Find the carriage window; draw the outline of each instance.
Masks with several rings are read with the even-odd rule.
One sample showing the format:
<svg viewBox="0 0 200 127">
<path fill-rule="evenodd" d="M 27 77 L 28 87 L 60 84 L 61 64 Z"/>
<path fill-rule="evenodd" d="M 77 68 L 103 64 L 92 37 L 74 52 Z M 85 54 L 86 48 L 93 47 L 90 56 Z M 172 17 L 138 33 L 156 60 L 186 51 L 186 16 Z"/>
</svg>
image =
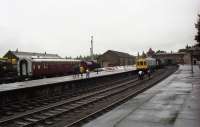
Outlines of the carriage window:
<svg viewBox="0 0 200 127">
<path fill-rule="evenodd" d="M 143 65 L 143 61 L 140 61 L 140 65 Z"/>
<path fill-rule="evenodd" d="M 45 69 L 48 69 L 48 64 L 45 64 Z"/>
<path fill-rule="evenodd" d="M 44 68 L 44 69 L 48 69 L 48 65 L 47 64 L 43 64 Z"/>
</svg>

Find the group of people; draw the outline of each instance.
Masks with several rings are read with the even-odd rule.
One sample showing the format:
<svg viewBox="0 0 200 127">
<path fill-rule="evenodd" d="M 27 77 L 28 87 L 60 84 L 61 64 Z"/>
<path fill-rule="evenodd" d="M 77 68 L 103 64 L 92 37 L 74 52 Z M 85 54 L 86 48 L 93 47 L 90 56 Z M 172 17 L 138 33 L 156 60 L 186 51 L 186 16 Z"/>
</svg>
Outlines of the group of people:
<svg viewBox="0 0 200 127">
<path fill-rule="evenodd" d="M 144 78 L 145 72 L 141 70 L 139 70 L 138 73 L 138 79 L 143 80 Z M 151 72 L 149 68 L 147 71 L 148 78 L 150 79 L 151 75 Z"/>
<path fill-rule="evenodd" d="M 86 73 L 86 78 L 89 78 L 90 76 L 90 72 L 89 68 L 86 68 L 86 71 L 85 68 L 82 66 L 79 67 L 79 66 L 75 67 L 74 68 L 74 73 L 73 71 L 74 75 L 73 76 L 74 78 L 79 77 L 80 74 L 82 78 L 83 76 L 83 74 Z"/>
</svg>

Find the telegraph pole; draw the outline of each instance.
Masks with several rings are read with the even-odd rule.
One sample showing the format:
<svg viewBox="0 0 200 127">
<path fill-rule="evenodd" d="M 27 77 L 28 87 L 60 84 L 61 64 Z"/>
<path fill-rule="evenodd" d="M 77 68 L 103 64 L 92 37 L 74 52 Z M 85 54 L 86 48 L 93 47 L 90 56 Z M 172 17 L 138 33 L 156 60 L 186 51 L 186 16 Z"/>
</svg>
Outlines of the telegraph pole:
<svg viewBox="0 0 200 127">
<path fill-rule="evenodd" d="M 193 73 L 193 48 L 190 48 L 189 50 L 190 56 L 191 68 L 191 73 Z"/>
<path fill-rule="evenodd" d="M 93 51 L 93 36 L 91 36 L 91 45 L 90 52 L 91 60 L 94 60 Z"/>
<path fill-rule="evenodd" d="M 193 50 L 191 50 L 191 71 L 193 74 Z"/>
</svg>

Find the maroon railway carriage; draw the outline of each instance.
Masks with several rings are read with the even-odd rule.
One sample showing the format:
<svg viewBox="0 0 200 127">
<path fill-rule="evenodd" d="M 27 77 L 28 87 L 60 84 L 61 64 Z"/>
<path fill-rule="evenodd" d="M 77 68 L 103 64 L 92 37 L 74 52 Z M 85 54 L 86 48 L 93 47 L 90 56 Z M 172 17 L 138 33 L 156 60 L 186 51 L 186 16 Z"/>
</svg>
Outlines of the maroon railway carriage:
<svg viewBox="0 0 200 127">
<path fill-rule="evenodd" d="M 73 72 L 73 68 L 80 65 L 80 60 L 70 59 L 65 59 L 59 58 L 54 59 L 44 58 L 33 58 L 29 59 L 27 58 L 23 58 L 18 61 L 17 72 L 18 70 L 18 76 L 31 77 L 35 77 L 52 76 L 56 76 L 72 74 Z"/>
</svg>

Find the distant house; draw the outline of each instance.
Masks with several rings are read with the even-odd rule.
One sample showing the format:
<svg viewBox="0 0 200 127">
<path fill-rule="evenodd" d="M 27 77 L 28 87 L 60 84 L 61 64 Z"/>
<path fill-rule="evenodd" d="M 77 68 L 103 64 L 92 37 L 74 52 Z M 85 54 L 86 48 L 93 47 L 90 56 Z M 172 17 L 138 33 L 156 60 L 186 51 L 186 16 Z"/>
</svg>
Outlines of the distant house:
<svg viewBox="0 0 200 127">
<path fill-rule="evenodd" d="M 147 53 L 148 58 L 149 57 L 153 57 L 153 56 L 155 53 L 156 52 L 151 49 L 153 48 L 149 48 L 148 52 Z"/>
<path fill-rule="evenodd" d="M 180 64 L 191 64 L 191 62 L 194 64 L 200 64 L 200 47 L 189 47 L 191 48 L 184 49 L 180 49 L 179 52 L 175 53 L 158 53 L 154 54 L 153 58 L 154 56 L 157 59 L 159 59 L 166 62 L 170 64 L 172 63 L 173 65 L 173 63 Z"/>
<path fill-rule="evenodd" d="M 8 51 L 4 56 L 4 58 L 8 58 L 12 63 L 12 64 L 16 64 L 19 59 L 22 58 L 61 58 L 59 55 L 55 54 L 48 54 L 45 52 L 46 53 L 41 53 L 27 52 L 22 52 L 17 50 L 15 51 Z"/>
<path fill-rule="evenodd" d="M 187 55 L 191 57 L 192 54 L 192 59 L 193 64 L 199 64 L 200 66 L 200 47 L 196 46 L 194 46 L 189 48 L 188 49 L 187 54 L 188 54 L 190 55 Z M 191 59 L 190 60 L 191 62 Z"/>
<path fill-rule="evenodd" d="M 187 54 L 185 53 L 156 53 L 155 55 L 154 53 L 154 58 L 159 59 L 163 61 L 165 61 L 165 63 L 172 64 L 184 64 L 185 63 L 184 56 Z"/>
<path fill-rule="evenodd" d="M 101 55 L 99 56 L 97 60 L 99 64 L 103 67 L 114 66 L 120 66 L 129 65 L 133 65 L 135 62 L 135 57 L 127 53 L 121 52 L 110 50 L 107 51 Z"/>
</svg>

